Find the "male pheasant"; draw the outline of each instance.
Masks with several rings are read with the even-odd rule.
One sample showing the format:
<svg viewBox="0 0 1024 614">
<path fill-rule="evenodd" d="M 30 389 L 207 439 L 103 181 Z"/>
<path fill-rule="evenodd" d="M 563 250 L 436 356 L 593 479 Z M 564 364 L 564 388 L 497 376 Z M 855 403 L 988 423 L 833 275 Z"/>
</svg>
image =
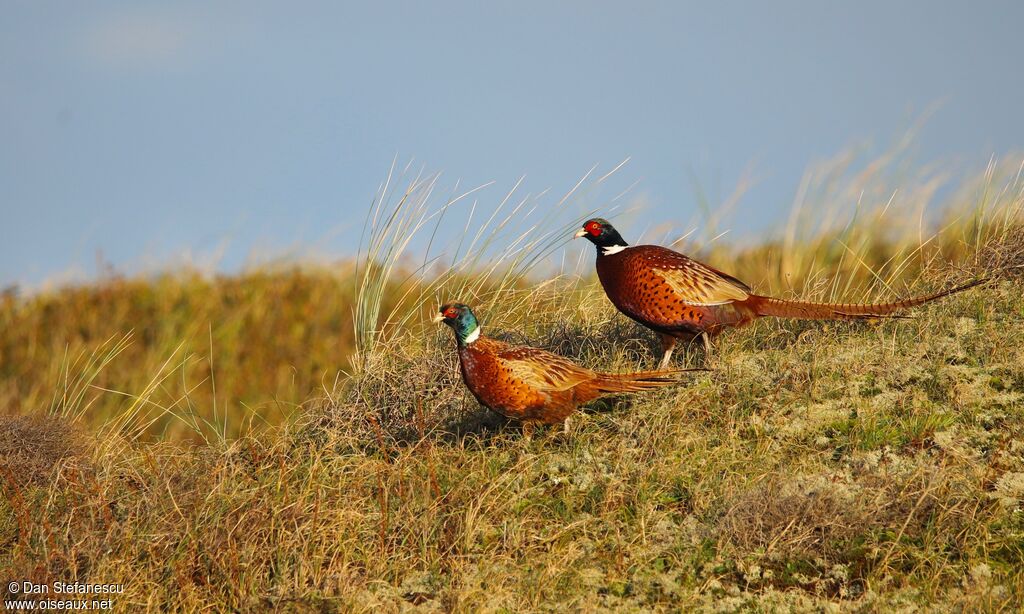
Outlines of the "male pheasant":
<svg viewBox="0 0 1024 614">
<path fill-rule="evenodd" d="M 744 325 L 762 316 L 823 320 L 857 319 L 884 316 L 974 287 L 986 281 L 982 279 L 938 293 L 888 303 L 872 304 L 832 304 L 785 300 L 753 294 L 751 288 L 736 278 L 667 248 L 653 245 L 629 246 L 614 227 L 604 219 L 589 219 L 574 237 L 584 237 L 597 247 L 596 267 L 599 279 L 609 299 L 623 314 L 660 334 L 664 351 L 661 368 L 667 367 L 677 340 L 701 336 L 707 347 L 709 340 L 727 327 Z"/>
<path fill-rule="evenodd" d="M 481 335 L 481 328 L 471 309 L 463 304 L 448 304 L 441 307 L 433 322 L 442 322 L 453 329 L 457 341 L 463 381 L 481 404 L 508 417 L 528 423 L 535 422 L 554 424 L 563 422 L 579 405 L 605 395 L 645 390 L 680 383 L 674 376 L 682 371 L 651 371 L 623 374 L 600 373 L 579 366 L 565 358 L 533 347 L 518 347 Z"/>
</svg>

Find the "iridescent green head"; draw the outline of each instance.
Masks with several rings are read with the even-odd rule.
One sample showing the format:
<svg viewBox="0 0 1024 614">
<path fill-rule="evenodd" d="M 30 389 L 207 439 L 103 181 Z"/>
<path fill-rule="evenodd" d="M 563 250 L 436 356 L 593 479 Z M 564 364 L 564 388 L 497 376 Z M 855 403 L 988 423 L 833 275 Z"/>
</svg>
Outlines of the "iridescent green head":
<svg viewBox="0 0 1024 614">
<path fill-rule="evenodd" d="M 450 303 L 442 306 L 433 321 L 442 322 L 452 328 L 460 346 L 464 346 L 475 342 L 480 334 L 480 326 L 473 312 L 467 305 L 459 303 Z"/>
</svg>

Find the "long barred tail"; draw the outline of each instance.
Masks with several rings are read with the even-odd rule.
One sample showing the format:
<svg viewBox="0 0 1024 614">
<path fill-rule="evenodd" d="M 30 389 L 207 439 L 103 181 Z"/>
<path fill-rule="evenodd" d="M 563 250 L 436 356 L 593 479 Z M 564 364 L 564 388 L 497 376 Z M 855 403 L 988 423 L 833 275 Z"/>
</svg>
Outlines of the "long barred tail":
<svg viewBox="0 0 1024 614">
<path fill-rule="evenodd" d="M 708 371 L 708 369 L 696 368 L 692 369 L 660 370 L 621 374 L 600 373 L 598 377 L 590 383 L 595 393 L 599 395 L 626 392 L 636 392 L 680 383 L 679 374 L 687 372 L 700 371 Z"/>
<path fill-rule="evenodd" d="M 770 316 L 803 319 L 856 319 L 889 316 L 897 312 L 964 291 L 987 282 L 987 279 L 979 279 L 964 285 L 934 294 L 889 303 L 871 304 L 835 304 L 792 301 L 754 295 L 749 298 L 747 302 L 759 316 Z"/>
</svg>

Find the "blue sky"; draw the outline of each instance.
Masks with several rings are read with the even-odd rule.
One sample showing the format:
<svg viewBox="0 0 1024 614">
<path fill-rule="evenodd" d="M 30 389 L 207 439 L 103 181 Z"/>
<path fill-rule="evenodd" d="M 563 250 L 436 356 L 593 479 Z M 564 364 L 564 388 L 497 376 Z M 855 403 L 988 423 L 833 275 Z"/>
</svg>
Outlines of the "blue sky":
<svg viewBox="0 0 1024 614">
<path fill-rule="evenodd" d="M 441 185 L 496 183 L 479 194 L 481 207 L 494 206 L 521 175 L 525 191 L 564 193 L 595 163 L 608 170 L 627 157 L 631 160 L 615 177 L 643 198 L 650 221 L 686 223 L 696 212 L 695 178 L 714 200 L 726 197 L 745 172 L 757 177 L 729 224 L 739 233 L 766 232 L 789 207 L 805 167 L 851 146 L 869 141 L 881 148 L 926 114 L 930 117 L 915 144 L 916 159 L 971 169 L 1020 150 L 1024 140 L 1022 69 L 1024 5 L 1018 2 L 744 2 L 702 3 L 516 2 L 493 6 L 479 2 L 266 3 L 12 2 L 0 4 L 0 201 L 4 230 L 0 248 L 0 285 L 95 274 L 97 253 L 122 271 L 137 271 L 190 254 L 236 270 L 252 254 L 308 251 L 340 256 L 353 252 L 367 206 L 395 156 L 443 173 Z"/>
</svg>

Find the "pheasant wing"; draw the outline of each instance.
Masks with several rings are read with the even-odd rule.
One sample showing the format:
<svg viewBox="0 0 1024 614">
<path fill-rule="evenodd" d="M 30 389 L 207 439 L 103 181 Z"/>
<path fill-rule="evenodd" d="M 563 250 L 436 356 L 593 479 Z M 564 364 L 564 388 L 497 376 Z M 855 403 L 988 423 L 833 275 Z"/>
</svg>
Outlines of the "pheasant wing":
<svg viewBox="0 0 1024 614">
<path fill-rule="evenodd" d="M 636 255 L 643 261 L 642 268 L 647 269 L 652 277 L 652 282 L 666 286 L 670 289 L 674 297 L 682 303 L 694 306 L 711 306 L 746 300 L 750 296 L 751 290 L 746 284 L 727 274 L 672 250 L 651 245 L 651 249 L 637 250 Z"/>
<path fill-rule="evenodd" d="M 584 382 L 595 378 L 597 373 L 582 367 L 563 357 L 539 349 L 527 347 L 516 347 L 499 352 L 498 356 L 515 377 L 537 390 L 543 392 L 556 392 L 568 390 Z"/>
</svg>

